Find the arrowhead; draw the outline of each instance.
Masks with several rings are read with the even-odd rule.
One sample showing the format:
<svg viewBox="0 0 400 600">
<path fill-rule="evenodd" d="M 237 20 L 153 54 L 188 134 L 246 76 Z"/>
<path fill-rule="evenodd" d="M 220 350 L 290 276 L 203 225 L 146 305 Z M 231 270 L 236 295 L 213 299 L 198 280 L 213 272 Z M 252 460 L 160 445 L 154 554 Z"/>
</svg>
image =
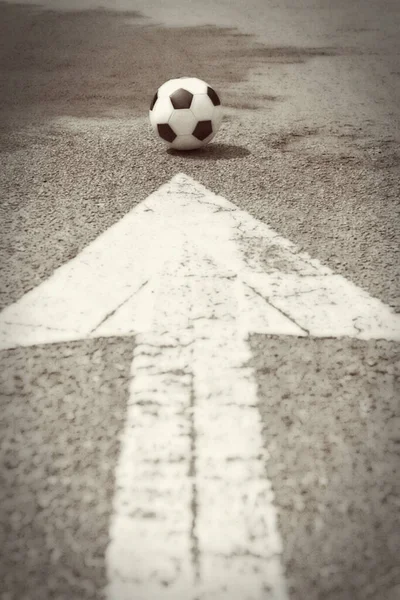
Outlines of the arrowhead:
<svg viewBox="0 0 400 600">
<path fill-rule="evenodd" d="M 234 282 L 231 295 L 223 301 L 223 310 L 237 316 L 238 329 L 245 335 L 256 332 L 280 335 L 347 336 L 351 337 L 400 340 L 400 317 L 385 305 L 304 253 L 299 253 L 293 244 L 225 199 L 213 193 L 184 174 L 178 174 L 91 243 L 76 257 L 56 270 L 50 278 L 0 313 L 0 349 L 105 336 L 133 335 L 140 331 L 153 330 L 158 321 L 165 328 L 187 326 L 188 321 L 194 318 L 196 303 L 204 293 L 217 305 L 219 288 L 227 281 Z"/>
</svg>

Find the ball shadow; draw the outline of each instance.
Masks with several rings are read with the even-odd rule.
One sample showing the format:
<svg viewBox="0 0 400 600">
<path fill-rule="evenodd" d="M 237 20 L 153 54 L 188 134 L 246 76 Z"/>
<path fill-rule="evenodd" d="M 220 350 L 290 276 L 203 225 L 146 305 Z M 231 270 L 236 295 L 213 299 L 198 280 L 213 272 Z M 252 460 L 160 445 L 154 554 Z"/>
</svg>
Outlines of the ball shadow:
<svg viewBox="0 0 400 600">
<path fill-rule="evenodd" d="M 229 144 L 211 144 L 200 149 L 183 151 L 168 148 L 167 153 L 173 156 L 181 157 L 186 159 L 203 160 L 228 160 L 232 159 L 243 158 L 251 154 L 250 151 L 243 147 Z"/>
</svg>

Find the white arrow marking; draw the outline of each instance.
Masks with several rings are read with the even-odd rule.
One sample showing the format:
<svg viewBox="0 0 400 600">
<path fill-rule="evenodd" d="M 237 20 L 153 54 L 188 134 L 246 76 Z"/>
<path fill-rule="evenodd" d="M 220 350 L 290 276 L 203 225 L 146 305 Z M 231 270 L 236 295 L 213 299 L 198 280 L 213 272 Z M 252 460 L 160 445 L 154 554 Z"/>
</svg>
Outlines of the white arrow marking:
<svg viewBox="0 0 400 600">
<path fill-rule="evenodd" d="M 131 394 L 119 465 L 116 476 L 115 512 L 111 529 L 111 542 L 107 555 L 109 581 L 108 600 L 150 600 L 154 598 L 180 600 L 287 600 L 285 584 L 279 556 L 281 550 L 270 484 L 267 480 L 256 385 L 253 370 L 245 365 L 252 355 L 242 333 L 247 323 L 246 315 L 241 325 L 241 306 L 236 302 L 237 281 L 229 274 L 222 272 L 205 257 L 189 262 L 180 259 L 190 251 L 190 243 L 187 239 L 166 262 L 161 276 L 153 287 L 152 330 L 138 335 L 132 367 Z"/>
<path fill-rule="evenodd" d="M 265 475 L 265 461 L 254 373 L 246 364 L 251 355 L 246 340 L 250 332 L 304 336 L 346 336 L 400 340 L 400 315 L 306 255 L 297 253 L 295 246 L 232 204 L 181 174 L 148 198 L 86 248 L 80 255 L 56 271 L 51 278 L 3 311 L 0 317 L 0 348 L 102 336 L 137 335 L 128 412 L 116 477 L 116 491 L 107 560 L 109 600 L 265 600 L 287 600 L 287 594 L 280 560 L 281 544 L 277 530 L 271 487 Z"/>
<path fill-rule="evenodd" d="M 331 337 L 347 336 L 362 339 L 379 339 L 400 340 L 400 315 L 341 276 L 335 274 L 305 253 L 297 253 L 296 246 L 222 197 L 217 196 L 185 175 L 178 174 L 90 244 L 75 258 L 57 269 L 49 279 L 8 307 L 0 315 L 0 349 L 81 339 L 109 335 L 131 335 L 149 329 L 153 318 L 151 286 L 156 282 L 166 258 L 182 253 L 182 260 L 187 262 L 190 276 L 201 276 L 193 261 L 201 261 L 204 256 L 218 265 L 219 272 L 236 278 L 236 297 L 242 308 L 242 320 L 247 317 L 244 332 Z M 208 275 L 210 271 L 206 261 L 201 268 Z M 182 245 L 182 240 L 189 240 L 189 244 Z"/>
</svg>

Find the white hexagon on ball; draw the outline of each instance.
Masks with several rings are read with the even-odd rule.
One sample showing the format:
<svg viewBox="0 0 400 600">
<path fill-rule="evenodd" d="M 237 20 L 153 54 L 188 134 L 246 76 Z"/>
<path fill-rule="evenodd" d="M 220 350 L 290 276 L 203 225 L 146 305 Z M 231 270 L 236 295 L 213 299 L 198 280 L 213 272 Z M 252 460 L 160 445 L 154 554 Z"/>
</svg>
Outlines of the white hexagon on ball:
<svg viewBox="0 0 400 600">
<path fill-rule="evenodd" d="M 185 80 L 184 85 L 185 89 L 186 89 L 194 95 L 197 94 L 206 94 L 208 85 L 207 83 L 200 79 L 192 77 L 184 77 L 186 78 L 182 78 Z"/>
<path fill-rule="evenodd" d="M 175 78 L 177 79 L 172 79 L 166 82 L 162 85 L 159 88 L 157 93 L 159 98 L 165 97 L 168 96 L 174 91 L 180 87 L 181 81 L 182 78 Z"/>
<path fill-rule="evenodd" d="M 149 116 L 152 127 L 159 138 L 171 148 L 178 150 L 193 150 L 206 145 L 214 138 L 221 125 L 222 119 L 222 109 L 219 97 L 215 90 L 203 80 L 192 77 L 182 77 L 169 80 L 159 87 L 150 106 Z"/>
<path fill-rule="evenodd" d="M 207 94 L 202 94 L 194 95 L 191 105 L 190 109 L 198 121 L 199 120 L 209 120 L 212 118 L 214 110 L 214 106 L 210 98 Z"/>
<path fill-rule="evenodd" d="M 168 122 L 173 130 L 178 136 L 182 136 L 191 134 L 196 127 L 197 121 L 195 117 L 190 109 L 183 109 L 179 110 L 175 109 L 174 110 Z"/>
<path fill-rule="evenodd" d="M 183 135 L 176 138 L 170 145 L 171 148 L 178 150 L 192 150 L 197 149 L 202 146 L 199 146 L 199 140 L 192 135 Z"/>
<path fill-rule="evenodd" d="M 149 115 L 151 124 L 154 130 L 156 129 L 158 124 L 164 123 L 168 123 L 169 120 L 173 113 L 174 108 L 168 96 L 162 99 L 158 99 L 154 106 Z"/>
</svg>

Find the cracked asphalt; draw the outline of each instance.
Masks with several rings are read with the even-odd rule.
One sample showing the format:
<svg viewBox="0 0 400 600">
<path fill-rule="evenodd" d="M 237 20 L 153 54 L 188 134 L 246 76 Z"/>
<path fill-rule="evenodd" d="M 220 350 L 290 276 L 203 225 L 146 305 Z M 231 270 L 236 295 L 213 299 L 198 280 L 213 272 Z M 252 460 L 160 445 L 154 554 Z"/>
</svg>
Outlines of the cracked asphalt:
<svg viewBox="0 0 400 600">
<path fill-rule="evenodd" d="M 362 7 L 355 1 L 302 0 L 298 3 L 250 0 L 245 11 L 237 2 L 192 2 L 127 0 L 111 4 L 62 0 L 55 9 L 51 2 L 0 3 L 0 310 L 41 283 L 177 172 L 184 172 L 249 213 L 382 302 L 400 311 L 400 207 L 400 9 L 396 0 L 367 0 Z M 323 339 L 252 335 L 250 340 L 265 447 L 269 455 L 266 470 L 273 489 L 283 547 L 282 559 L 291 600 L 398 600 L 400 596 L 399 435 L 400 361 L 399 344 L 383 340 Z M 124 424 L 135 338 L 108 338 L 2 351 L 0 355 L 0 600 L 81 600 L 101 598 L 106 581 L 104 555 L 107 544 L 120 435 Z M 165 151 L 152 134 L 146 112 L 157 87 L 170 78 L 190 73 L 207 81 L 219 92 L 226 114 L 219 134 L 207 149 L 189 154 Z"/>
</svg>

